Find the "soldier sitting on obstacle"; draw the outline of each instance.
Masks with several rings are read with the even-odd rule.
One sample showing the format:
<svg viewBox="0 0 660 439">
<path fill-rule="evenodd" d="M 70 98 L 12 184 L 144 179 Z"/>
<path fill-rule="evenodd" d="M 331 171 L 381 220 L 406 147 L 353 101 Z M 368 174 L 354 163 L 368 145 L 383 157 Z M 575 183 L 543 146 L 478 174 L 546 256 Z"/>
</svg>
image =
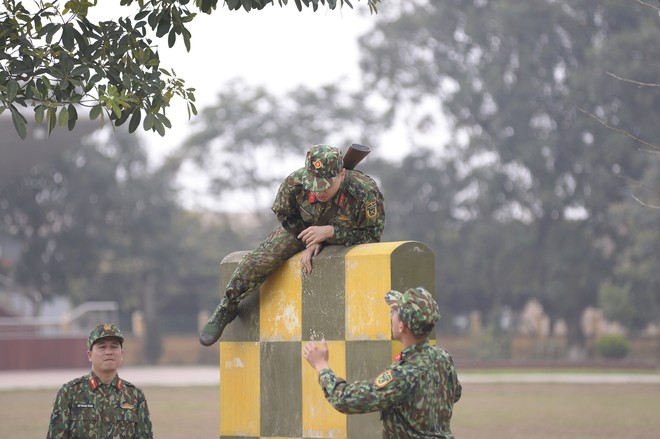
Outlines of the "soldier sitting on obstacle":
<svg viewBox="0 0 660 439">
<path fill-rule="evenodd" d="M 304 348 L 303 356 L 319 373 L 318 379 L 326 398 L 339 412 L 353 414 L 380 411 L 384 429 L 383 438 L 434 438 L 453 439 L 450 424 L 454 404 L 460 399 L 462 388 L 458 380 L 453 360 L 447 350 L 429 345 L 428 337 L 439 317 L 437 304 L 429 292 L 421 287 L 403 292 L 389 291 L 384 298 L 391 307 L 392 338 L 403 343 L 403 351 L 395 357 L 394 362 L 374 380 L 360 381 L 350 384 L 335 375 L 328 365 L 329 353 L 325 339 L 320 345 L 311 341 Z"/>
<path fill-rule="evenodd" d="M 224 297 L 205 325 L 199 337 L 200 343 L 205 346 L 210 346 L 218 340 L 227 324 L 234 320 L 238 312 L 238 303 L 262 284 L 269 275 L 296 253 L 303 251 L 300 259 L 303 271 L 309 273 L 312 269 L 312 258 L 319 254 L 324 244 L 350 246 L 365 243 L 379 242 L 383 232 L 385 218 L 382 195 L 374 180 L 361 172 L 352 170 L 355 163 L 346 165 L 340 149 L 326 145 L 314 145 L 307 152 L 305 166 L 293 172 L 281 184 L 272 208 L 280 223 L 258 247 L 244 256 L 238 265 L 226 287 Z M 365 148 L 360 145 L 351 146 Z"/>
</svg>

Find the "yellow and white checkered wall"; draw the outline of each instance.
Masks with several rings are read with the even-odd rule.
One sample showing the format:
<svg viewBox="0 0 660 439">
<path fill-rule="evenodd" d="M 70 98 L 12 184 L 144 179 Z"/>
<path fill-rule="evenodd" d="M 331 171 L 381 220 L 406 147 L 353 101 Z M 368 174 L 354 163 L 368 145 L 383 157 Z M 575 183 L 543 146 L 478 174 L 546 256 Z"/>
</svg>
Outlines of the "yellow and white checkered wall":
<svg viewBox="0 0 660 439">
<path fill-rule="evenodd" d="M 391 340 L 389 308 L 384 300 L 385 293 L 392 289 L 401 290 L 422 285 L 431 292 L 435 292 L 435 257 L 428 247 L 418 242 L 403 241 L 360 245 L 355 247 L 327 246 L 314 260 L 313 273 L 302 274 L 299 255 L 295 255 L 267 279 L 258 294 L 253 294 L 240 304 L 238 318 L 226 328 L 220 342 L 220 438 L 348 438 L 365 439 L 382 437 L 382 428 L 378 413 L 346 416 L 334 410 L 326 400 L 317 381 L 317 373 L 302 357 L 302 350 L 306 342 L 327 339 L 330 352 L 330 364 L 336 374 L 350 381 L 374 378 L 391 363 L 393 355 L 401 349 L 399 343 Z M 221 262 L 221 285 L 225 285 L 245 252 L 235 252 Z"/>
</svg>

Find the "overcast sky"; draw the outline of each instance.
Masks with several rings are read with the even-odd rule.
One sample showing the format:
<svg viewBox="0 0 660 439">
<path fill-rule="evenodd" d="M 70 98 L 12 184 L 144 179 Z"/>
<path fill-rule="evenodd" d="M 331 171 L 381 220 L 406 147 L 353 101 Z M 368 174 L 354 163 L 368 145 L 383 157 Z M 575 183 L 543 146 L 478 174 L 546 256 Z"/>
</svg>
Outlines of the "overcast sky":
<svg viewBox="0 0 660 439">
<path fill-rule="evenodd" d="M 341 77 L 356 84 L 359 72 L 357 38 L 367 28 L 370 18 L 366 1 L 354 2 L 354 10 L 346 7 L 332 11 L 322 7 L 314 13 L 310 8 L 299 12 L 293 2 L 282 8 L 276 4 L 258 12 L 230 11 L 223 6 L 209 15 L 199 14 L 189 26 L 192 36 L 192 50 L 187 53 L 181 39 L 174 48 L 168 48 L 166 38 L 154 40 L 158 44 L 162 67 L 172 69 L 185 80 L 187 87 L 195 87 L 198 110 L 216 102 L 217 93 L 229 79 L 240 77 L 252 85 L 265 85 L 270 91 L 281 92 L 294 88 L 298 85 L 316 86 L 332 82 Z M 187 111 L 183 101 L 175 99 L 167 113 L 174 127 L 162 138 L 155 133 L 146 136 L 152 148 L 168 150 L 177 145 L 185 136 L 188 123 Z M 118 7 L 118 0 L 103 0 L 93 13 L 100 17 L 116 17 L 118 9 L 124 15 L 130 15 L 130 9 Z"/>
<path fill-rule="evenodd" d="M 332 11 L 321 6 L 317 12 L 305 8 L 300 13 L 293 2 L 284 7 L 270 6 L 261 11 L 230 11 L 222 6 L 210 15 L 200 14 L 188 25 L 192 35 L 190 52 L 186 52 L 182 39 L 174 48 L 168 48 L 166 38 L 153 40 L 158 46 L 162 67 L 172 69 L 186 81 L 186 86 L 195 88 L 197 110 L 215 103 L 217 94 L 230 79 L 241 78 L 252 85 L 265 85 L 271 92 L 284 93 L 300 85 L 315 87 L 342 79 L 342 83 L 356 86 L 359 82 L 359 53 L 357 38 L 368 30 L 376 16 L 369 14 L 366 0 L 353 2 L 354 9 L 346 7 Z M 162 137 L 155 133 L 137 132 L 146 140 L 155 163 L 185 139 L 190 125 L 185 104 L 182 99 L 174 99 L 167 113 L 173 127 Z M 116 19 L 118 10 L 123 17 L 135 15 L 130 8 L 120 7 L 119 0 L 102 0 L 92 11 L 91 18 L 99 17 Z M 382 155 L 395 160 L 403 154 L 402 141 L 397 140 L 398 134 L 394 132 L 387 135 L 390 145 L 374 145 Z M 204 182 L 198 178 L 183 177 L 184 185 L 190 193 L 204 193 Z M 360 138 L 355 141 L 365 143 Z"/>
</svg>

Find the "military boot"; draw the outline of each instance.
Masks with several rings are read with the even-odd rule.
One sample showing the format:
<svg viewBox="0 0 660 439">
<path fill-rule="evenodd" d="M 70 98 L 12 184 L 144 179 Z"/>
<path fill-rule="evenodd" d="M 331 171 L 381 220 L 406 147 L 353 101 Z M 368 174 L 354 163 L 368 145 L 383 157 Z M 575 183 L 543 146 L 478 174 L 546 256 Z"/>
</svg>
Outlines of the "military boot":
<svg viewBox="0 0 660 439">
<path fill-rule="evenodd" d="M 226 325 L 235 319 L 238 313 L 238 303 L 233 301 L 227 301 L 223 300 L 210 317 L 199 336 L 200 343 L 205 346 L 210 346 L 216 342 L 220 337 Z"/>
</svg>

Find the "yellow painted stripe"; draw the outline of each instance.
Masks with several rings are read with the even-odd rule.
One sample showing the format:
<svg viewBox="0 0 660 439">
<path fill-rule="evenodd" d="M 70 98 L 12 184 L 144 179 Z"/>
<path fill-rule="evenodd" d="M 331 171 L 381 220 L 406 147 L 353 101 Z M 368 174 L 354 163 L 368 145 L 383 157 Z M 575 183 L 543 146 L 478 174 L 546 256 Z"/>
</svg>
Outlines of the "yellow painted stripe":
<svg viewBox="0 0 660 439">
<path fill-rule="evenodd" d="M 385 254 L 389 255 L 395 250 L 402 245 L 406 243 L 412 241 L 398 241 L 394 242 L 387 242 L 364 244 L 351 248 L 347 255 L 354 255 L 367 256 L 379 254 Z"/>
<path fill-rule="evenodd" d="M 388 242 L 360 245 L 348 251 L 345 257 L 346 326 L 346 340 L 385 340 L 391 338 L 391 328 L 389 314 L 389 308 L 384 300 L 384 296 L 391 288 L 391 253 L 404 242 Z"/>
<path fill-rule="evenodd" d="M 337 411 L 326 400 L 322 389 L 318 383 L 318 374 L 301 355 L 302 367 L 302 395 L 303 423 L 302 428 L 304 437 L 333 438 L 347 438 L 347 425 L 346 416 Z M 336 374 L 341 377 L 346 377 L 346 357 L 344 341 L 327 341 L 330 357 L 329 365 Z"/>
<path fill-rule="evenodd" d="M 258 342 L 220 342 L 220 436 L 248 436 L 257 437 L 260 433 L 260 348 Z"/>
<path fill-rule="evenodd" d="M 295 255 L 274 272 L 261 287 L 260 300 L 260 341 L 300 341 L 302 337 L 302 285 L 301 266 L 299 260 L 299 255 Z"/>
</svg>

